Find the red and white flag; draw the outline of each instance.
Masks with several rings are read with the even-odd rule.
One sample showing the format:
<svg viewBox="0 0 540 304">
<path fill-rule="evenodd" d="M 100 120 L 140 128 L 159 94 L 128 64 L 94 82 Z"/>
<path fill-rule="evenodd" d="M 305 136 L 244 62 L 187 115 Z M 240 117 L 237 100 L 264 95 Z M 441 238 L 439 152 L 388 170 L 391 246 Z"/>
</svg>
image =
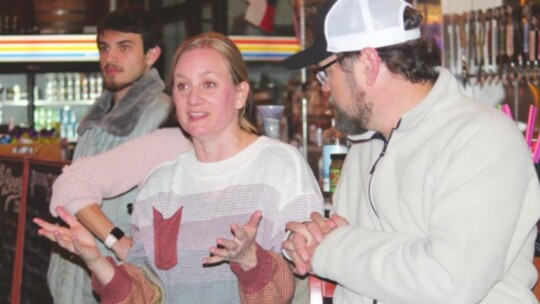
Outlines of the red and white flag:
<svg viewBox="0 0 540 304">
<path fill-rule="evenodd" d="M 277 0 L 246 0 L 249 2 L 248 7 L 245 14 L 245 19 L 249 22 L 262 29 L 266 32 L 271 32 L 273 28 L 274 19 L 275 11 Z"/>
</svg>

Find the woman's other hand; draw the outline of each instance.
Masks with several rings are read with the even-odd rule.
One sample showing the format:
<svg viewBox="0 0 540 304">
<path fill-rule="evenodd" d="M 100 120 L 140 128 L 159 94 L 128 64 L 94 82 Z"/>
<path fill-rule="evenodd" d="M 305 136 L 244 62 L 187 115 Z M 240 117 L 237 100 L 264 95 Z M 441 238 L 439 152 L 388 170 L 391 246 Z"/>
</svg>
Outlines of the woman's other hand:
<svg viewBox="0 0 540 304">
<path fill-rule="evenodd" d="M 232 240 L 221 238 L 217 238 L 217 246 L 210 248 L 211 256 L 203 259 L 203 264 L 213 264 L 225 261 L 237 263 L 244 271 L 250 270 L 257 265 L 256 250 L 256 245 L 255 240 L 259 223 L 262 217 L 261 211 L 255 211 L 252 215 L 249 221 L 242 227 L 235 223 L 231 225 L 231 230 L 234 236 Z"/>
</svg>

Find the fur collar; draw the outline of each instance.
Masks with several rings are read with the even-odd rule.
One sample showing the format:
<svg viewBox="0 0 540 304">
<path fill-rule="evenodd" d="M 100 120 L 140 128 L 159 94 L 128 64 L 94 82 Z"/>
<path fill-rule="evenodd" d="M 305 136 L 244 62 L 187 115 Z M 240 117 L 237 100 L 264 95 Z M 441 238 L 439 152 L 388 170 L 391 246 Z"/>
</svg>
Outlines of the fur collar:
<svg viewBox="0 0 540 304">
<path fill-rule="evenodd" d="M 116 136 L 125 136 L 129 135 L 137 124 L 141 116 L 150 104 L 152 104 L 165 88 L 165 85 L 156 69 L 152 68 L 139 79 L 134 82 L 132 86 L 120 102 L 117 103 L 111 111 L 107 113 L 113 101 L 113 93 L 106 90 L 102 94 L 90 108 L 79 124 L 78 130 L 78 134 L 81 135 L 86 131 L 100 125 L 109 133 Z"/>
</svg>

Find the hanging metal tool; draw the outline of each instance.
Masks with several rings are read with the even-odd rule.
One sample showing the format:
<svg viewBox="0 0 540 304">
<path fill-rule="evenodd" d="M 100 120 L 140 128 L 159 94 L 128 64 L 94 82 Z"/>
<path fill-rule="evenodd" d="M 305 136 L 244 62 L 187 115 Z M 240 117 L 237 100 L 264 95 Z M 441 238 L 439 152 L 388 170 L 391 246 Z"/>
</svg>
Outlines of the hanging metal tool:
<svg viewBox="0 0 540 304">
<path fill-rule="evenodd" d="M 486 17 L 482 10 L 478 10 L 476 14 L 477 39 L 476 43 L 477 51 L 477 69 L 476 82 L 480 85 L 484 84 L 485 79 L 485 75 L 486 75 L 484 67 L 485 63 L 485 56 L 487 51 L 486 40 Z"/>
<path fill-rule="evenodd" d="M 467 86 L 468 82 L 468 74 L 467 51 L 467 38 L 466 23 L 468 19 L 468 15 L 466 12 L 461 15 L 456 15 L 457 25 L 459 33 L 459 42 L 461 58 L 461 78 L 463 86 Z"/>
</svg>

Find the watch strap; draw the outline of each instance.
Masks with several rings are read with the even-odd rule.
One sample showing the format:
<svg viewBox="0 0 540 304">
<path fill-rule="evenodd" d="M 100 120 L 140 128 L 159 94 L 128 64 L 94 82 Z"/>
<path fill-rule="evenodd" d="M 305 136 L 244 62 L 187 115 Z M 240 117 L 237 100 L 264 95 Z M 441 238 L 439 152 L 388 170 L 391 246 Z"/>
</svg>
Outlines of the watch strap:
<svg viewBox="0 0 540 304">
<path fill-rule="evenodd" d="M 105 246 L 110 249 L 111 249 L 113 245 L 125 235 L 125 234 L 120 228 L 116 227 L 114 227 L 104 241 Z"/>
</svg>

